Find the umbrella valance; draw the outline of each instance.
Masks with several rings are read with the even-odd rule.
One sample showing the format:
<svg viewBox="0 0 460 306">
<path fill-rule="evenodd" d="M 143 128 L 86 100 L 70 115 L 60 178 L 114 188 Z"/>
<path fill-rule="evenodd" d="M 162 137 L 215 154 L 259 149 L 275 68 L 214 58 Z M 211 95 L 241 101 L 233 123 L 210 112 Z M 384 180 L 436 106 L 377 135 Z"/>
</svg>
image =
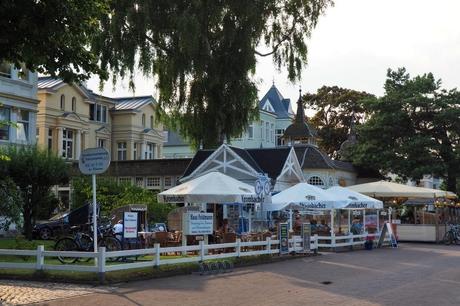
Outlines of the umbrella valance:
<svg viewBox="0 0 460 306">
<path fill-rule="evenodd" d="M 331 193 L 338 198 L 343 199 L 348 201 L 345 206 L 341 207 L 341 209 L 383 209 L 383 202 L 367 196 L 355 191 L 343 187 L 337 186 L 333 186 L 326 190 L 327 192 Z"/>
<path fill-rule="evenodd" d="M 216 203 L 220 204 L 231 203 L 250 203 L 261 202 L 260 197 L 257 197 L 254 191 L 254 187 L 248 184 L 239 181 L 233 178 L 219 172 L 211 172 L 204 175 L 174 187 L 168 190 L 159 193 L 157 197 L 159 202 L 170 203 Z"/>
</svg>

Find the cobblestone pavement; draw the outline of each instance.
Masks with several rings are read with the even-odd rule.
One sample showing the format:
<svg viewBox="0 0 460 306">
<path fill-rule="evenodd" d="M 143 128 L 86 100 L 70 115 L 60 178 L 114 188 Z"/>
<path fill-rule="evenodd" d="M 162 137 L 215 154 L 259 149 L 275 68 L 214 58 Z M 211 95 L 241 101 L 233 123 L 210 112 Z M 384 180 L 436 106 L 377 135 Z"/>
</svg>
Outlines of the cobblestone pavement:
<svg viewBox="0 0 460 306">
<path fill-rule="evenodd" d="M 428 244 L 402 244 L 396 249 L 383 249 L 327 254 L 322 256 L 298 259 L 238 269 L 230 273 L 210 276 L 190 275 L 134 282 L 121 285 L 117 289 L 91 293 L 84 296 L 73 297 L 45 302 L 40 305 L 89 305 L 93 306 L 106 305 L 112 306 L 121 305 L 193 305 L 210 306 L 265 305 L 335 305 L 358 306 L 429 306 L 460 305 L 460 246 L 448 246 Z M 95 290 L 94 287 L 80 290 Z"/>
<path fill-rule="evenodd" d="M 82 285 L 78 285 L 57 283 L 16 281 L 0 280 L 0 305 L 22 305 L 59 299 L 86 295 L 92 293 L 108 293 L 112 290 L 111 288 L 95 287 Z"/>
</svg>

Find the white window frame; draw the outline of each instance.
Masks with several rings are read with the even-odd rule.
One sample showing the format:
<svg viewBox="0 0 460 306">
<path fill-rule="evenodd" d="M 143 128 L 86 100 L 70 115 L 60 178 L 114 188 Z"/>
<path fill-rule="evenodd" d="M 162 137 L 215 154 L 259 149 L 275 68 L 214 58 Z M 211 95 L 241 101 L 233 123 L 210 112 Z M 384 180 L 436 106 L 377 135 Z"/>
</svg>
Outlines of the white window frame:
<svg viewBox="0 0 460 306">
<path fill-rule="evenodd" d="M 60 144 L 61 148 L 61 153 L 62 157 L 68 159 L 72 159 L 74 155 L 73 153 L 74 147 L 73 143 L 74 141 L 74 136 L 75 134 L 73 130 L 64 128 L 62 131 L 63 136 L 62 139 L 62 144 Z M 69 136 L 70 133 L 70 138 Z"/>
<path fill-rule="evenodd" d="M 126 160 L 127 158 L 127 143 L 123 141 L 119 141 L 121 142 L 117 142 L 117 160 Z"/>
<path fill-rule="evenodd" d="M 11 109 L 6 107 L 0 107 L 0 111 L 1 115 L 0 116 L 0 120 L 6 121 L 10 121 L 11 119 Z M 5 139 L 0 139 L 0 141 L 8 141 L 11 139 L 10 130 L 10 126 L 8 125 L 3 125 L 5 126 L 1 126 L 0 129 L 3 131 L 5 131 Z"/>
</svg>

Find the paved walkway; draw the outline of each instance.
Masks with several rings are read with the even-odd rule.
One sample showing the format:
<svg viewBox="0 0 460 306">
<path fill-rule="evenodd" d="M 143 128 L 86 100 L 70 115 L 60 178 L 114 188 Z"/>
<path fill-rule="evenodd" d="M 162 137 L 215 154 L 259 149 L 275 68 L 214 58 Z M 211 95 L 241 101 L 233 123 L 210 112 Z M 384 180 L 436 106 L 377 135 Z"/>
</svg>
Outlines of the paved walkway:
<svg viewBox="0 0 460 306">
<path fill-rule="evenodd" d="M 299 259 L 236 270 L 232 273 L 210 276 L 189 275 L 136 282 L 121 285 L 116 289 L 90 293 L 86 292 L 84 297 L 80 296 L 46 302 L 40 305 L 162 305 L 314 305 L 353 305 L 360 306 L 389 305 L 425 306 L 460 305 L 460 247 L 425 244 L 405 244 L 397 249 L 381 249 L 370 251 L 359 251 L 325 255 L 313 258 Z"/>
</svg>

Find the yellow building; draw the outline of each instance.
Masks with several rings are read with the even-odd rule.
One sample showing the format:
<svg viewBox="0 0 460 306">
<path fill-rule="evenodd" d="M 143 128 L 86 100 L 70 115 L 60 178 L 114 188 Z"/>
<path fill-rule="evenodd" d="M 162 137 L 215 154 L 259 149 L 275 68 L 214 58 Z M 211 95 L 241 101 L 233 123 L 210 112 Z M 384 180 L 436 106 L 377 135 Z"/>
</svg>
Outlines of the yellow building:
<svg viewBox="0 0 460 306">
<path fill-rule="evenodd" d="M 45 147 L 57 153 L 68 160 L 78 160 L 83 149 L 94 147 L 104 147 L 110 152 L 113 160 L 155 159 L 161 157 L 163 142 L 163 126 L 157 122 L 155 115 L 156 102 L 152 96 L 148 96 L 124 98 L 113 98 L 97 95 L 83 86 L 65 83 L 61 80 L 49 77 L 40 77 L 38 81 L 38 98 L 40 102 L 38 106 L 37 125 L 37 141 L 38 145 Z"/>
</svg>

